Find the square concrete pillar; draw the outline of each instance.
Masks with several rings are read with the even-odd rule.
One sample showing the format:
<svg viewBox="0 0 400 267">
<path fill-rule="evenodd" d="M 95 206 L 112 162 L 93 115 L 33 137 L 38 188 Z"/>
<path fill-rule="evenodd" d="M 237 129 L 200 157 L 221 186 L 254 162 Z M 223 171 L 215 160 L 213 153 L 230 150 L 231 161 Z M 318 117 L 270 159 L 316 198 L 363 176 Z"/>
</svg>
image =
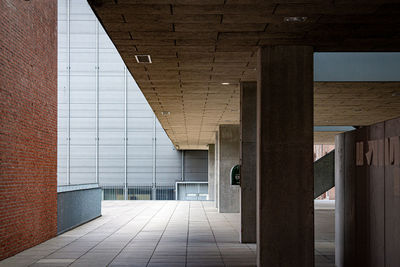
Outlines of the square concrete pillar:
<svg viewBox="0 0 400 267">
<path fill-rule="evenodd" d="M 215 168 L 215 172 L 214 187 L 215 199 L 214 203 L 216 208 L 218 208 L 219 198 L 219 158 L 219 147 L 218 138 L 219 134 L 220 133 L 216 132 L 215 137 L 215 153 L 214 151 L 215 157 L 215 162 L 214 160 Z"/>
<path fill-rule="evenodd" d="M 258 266 L 314 266 L 314 237 L 313 178 L 313 48 L 308 46 L 269 46 L 259 48 L 258 54 L 257 75 L 257 173 L 257 260 Z"/>
<path fill-rule="evenodd" d="M 239 125 L 219 125 L 218 142 L 218 167 L 219 171 L 218 196 L 218 211 L 221 213 L 236 213 L 240 212 L 240 187 L 237 185 L 231 185 L 230 171 L 233 166 L 239 164 L 240 135 Z"/>
<path fill-rule="evenodd" d="M 242 243 L 256 243 L 256 171 L 256 158 L 257 122 L 257 110 L 256 106 L 257 102 L 257 82 L 241 82 L 240 101 L 240 153 L 241 175 L 241 196 L 240 200 L 241 214 L 241 234 L 240 238 Z"/>
<path fill-rule="evenodd" d="M 208 199 L 214 201 L 215 199 L 215 145 L 213 144 L 209 144 L 208 147 Z"/>
</svg>

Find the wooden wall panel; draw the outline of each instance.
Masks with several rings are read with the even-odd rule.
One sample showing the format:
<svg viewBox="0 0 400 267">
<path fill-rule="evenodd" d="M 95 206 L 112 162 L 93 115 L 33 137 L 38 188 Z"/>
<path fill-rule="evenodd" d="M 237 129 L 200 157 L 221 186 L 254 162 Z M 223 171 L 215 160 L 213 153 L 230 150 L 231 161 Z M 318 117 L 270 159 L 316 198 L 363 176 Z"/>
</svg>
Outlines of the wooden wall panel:
<svg viewBox="0 0 400 267">
<path fill-rule="evenodd" d="M 356 242 L 356 198 L 355 200 L 356 192 L 356 168 L 354 164 L 352 164 L 355 160 L 355 132 L 353 131 L 345 134 L 345 140 L 344 144 L 345 148 L 345 161 L 344 176 L 345 174 L 344 183 L 344 226 L 344 262 L 347 263 L 343 266 L 355 266 Z"/>
<path fill-rule="evenodd" d="M 352 139 L 350 142 L 346 142 L 346 151 L 349 151 L 350 155 L 346 158 L 346 168 L 355 169 L 355 181 L 346 178 L 351 184 L 355 186 L 352 199 L 354 199 L 355 231 L 355 255 L 356 259 L 353 263 L 358 265 L 351 265 L 354 266 L 368 266 L 369 259 L 366 257 L 369 245 L 369 196 L 368 198 L 369 190 L 369 172 L 367 168 L 363 166 L 355 166 L 355 162 L 356 162 L 354 150 L 356 147 Z M 368 140 L 369 128 L 362 128 L 354 132 L 354 136 L 355 142 L 364 142 L 364 151 L 367 151 L 366 145 Z"/>
<path fill-rule="evenodd" d="M 369 195 L 366 195 L 366 199 L 369 203 L 369 231 L 368 250 L 366 254 L 370 257 L 364 257 L 369 260 L 369 266 L 384 266 L 384 215 L 385 210 L 384 197 L 385 171 L 383 162 L 384 153 L 381 153 L 385 146 L 378 146 L 379 151 L 377 156 L 381 158 L 377 161 L 383 164 L 373 165 L 361 169 L 368 170 L 367 174 L 365 178 L 369 180 Z M 384 123 L 381 123 L 368 127 L 368 140 L 383 140 L 385 134 Z"/>
<path fill-rule="evenodd" d="M 365 266 L 369 267 L 382 266 L 387 267 L 400 266 L 400 118 L 357 129 L 340 135 L 336 139 L 336 170 L 335 174 L 336 188 L 336 254 L 335 259 L 337 267 L 348 266 Z"/>
<path fill-rule="evenodd" d="M 390 267 L 400 266 L 400 190 L 399 186 L 400 174 L 400 166 L 390 165 L 385 166 L 385 261 L 385 266 Z M 385 137 L 398 137 L 400 134 L 400 119 L 396 119 L 385 122 Z"/>
</svg>

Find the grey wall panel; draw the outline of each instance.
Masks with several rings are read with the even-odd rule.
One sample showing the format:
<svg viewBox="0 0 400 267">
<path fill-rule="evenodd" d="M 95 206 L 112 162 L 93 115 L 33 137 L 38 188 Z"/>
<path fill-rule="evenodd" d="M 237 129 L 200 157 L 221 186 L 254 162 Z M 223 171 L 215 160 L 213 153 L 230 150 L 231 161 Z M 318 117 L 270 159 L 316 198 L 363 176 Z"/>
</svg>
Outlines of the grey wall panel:
<svg viewBox="0 0 400 267">
<path fill-rule="evenodd" d="M 206 182 L 208 178 L 207 176 L 208 175 L 203 172 L 190 172 L 185 174 L 185 181 L 197 181 Z"/>
<path fill-rule="evenodd" d="M 129 172 L 152 172 L 153 161 L 152 158 L 147 158 L 149 159 L 143 158 L 128 158 L 127 162 L 128 168 L 132 168 L 133 169 L 128 169 Z"/>
<path fill-rule="evenodd" d="M 123 105 L 119 105 L 111 104 L 100 103 L 99 106 L 99 118 L 119 118 L 124 116 L 124 107 Z"/>
<path fill-rule="evenodd" d="M 161 167 L 165 167 L 174 168 L 174 172 L 182 171 L 181 170 L 181 158 L 177 157 L 169 157 L 157 160 L 157 170 L 160 170 Z M 180 154 L 179 152 L 178 156 Z"/>
<path fill-rule="evenodd" d="M 100 185 L 123 185 L 124 183 L 124 173 L 113 173 L 103 172 L 99 172 L 99 177 Z"/>
<path fill-rule="evenodd" d="M 94 73 L 90 74 L 92 75 L 71 75 L 70 80 L 70 88 L 71 92 L 74 91 L 88 90 L 94 92 L 96 88 L 94 87 L 96 86 L 95 83 L 96 82 Z M 93 99 L 92 101 L 94 102 L 95 100 Z"/>
<path fill-rule="evenodd" d="M 151 134 L 153 128 L 153 124 L 152 119 L 146 118 L 128 118 L 128 125 L 135 128 L 136 131 L 149 131 L 149 134 Z"/>
<path fill-rule="evenodd" d="M 72 132 L 74 128 L 75 130 L 76 131 L 94 131 L 96 128 L 95 123 L 96 123 L 94 118 L 72 118 L 71 116 L 70 123 L 71 130 Z"/>
<path fill-rule="evenodd" d="M 72 172 L 71 170 L 70 179 L 71 184 L 82 184 L 95 183 L 95 173 L 91 172 Z"/>
<path fill-rule="evenodd" d="M 128 175 L 128 186 L 131 185 L 151 184 L 152 182 L 152 172 L 129 172 Z"/>
<path fill-rule="evenodd" d="M 87 158 L 75 158 L 71 159 L 71 165 L 78 169 L 79 168 L 95 168 L 95 158 L 91 156 Z M 93 170 L 92 170 L 90 171 L 95 171 Z"/>
<path fill-rule="evenodd" d="M 58 82 L 58 161 L 59 184 L 67 184 L 70 172 L 70 183 L 86 183 L 96 181 L 97 170 L 100 185 L 123 185 L 127 176 L 128 185 L 141 184 L 151 184 L 154 177 L 157 184 L 174 185 L 175 181 L 181 179 L 182 165 L 181 151 L 176 150 L 161 126 L 133 78 L 127 70 L 119 54 L 103 29 L 85 0 L 58 0 L 59 7 L 58 42 L 59 77 Z M 202 172 L 206 178 L 207 166 L 202 160 L 207 158 L 203 152 L 189 152 L 186 160 L 189 179 L 202 179 Z M 125 144 L 127 144 L 127 157 L 125 161 Z"/>
<path fill-rule="evenodd" d="M 129 147 L 128 150 L 128 159 L 142 158 L 146 158 L 151 159 L 152 157 L 152 147 L 150 146 L 136 146 L 132 147 Z"/>
<path fill-rule="evenodd" d="M 124 131 L 124 118 L 99 118 L 99 125 L 100 131 Z"/>
<path fill-rule="evenodd" d="M 90 131 L 86 132 L 71 132 L 70 138 L 71 136 L 71 145 L 73 145 L 80 146 L 78 145 L 85 146 L 95 146 L 96 144 L 96 139 L 95 141 L 96 133 L 93 131 Z"/>
<path fill-rule="evenodd" d="M 74 191 L 62 192 L 58 193 L 57 200 L 57 234 L 60 234 L 77 226 L 93 219 L 97 217 L 101 216 L 101 188 L 91 188 L 93 189 L 79 190 Z"/>
<path fill-rule="evenodd" d="M 102 146 L 124 146 L 124 134 L 122 131 L 118 132 L 109 132 L 101 131 L 99 134 L 99 145 Z"/>
<path fill-rule="evenodd" d="M 135 149 L 135 146 L 152 146 L 153 139 L 151 135 L 148 134 L 148 132 L 140 132 L 130 131 L 132 132 L 128 132 L 128 146 L 132 148 L 130 149 Z"/>
<path fill-rule="evenodd" d="M 174 185 L 176 181 L 179 181 L 181 173 L 179 172 L 174 172 L 176 173 L 170 172 L 157 172 L 157 184 L 162 185 Z"/>
<path fill-rule="evenodd" d="M 112 103 L 119 104 L 124 102 L 124 91 L 120 90 L 115 90 L 111 91 L 100 91 L 99 96 L 99 101 L 102 103 Z"/>
<path fill-rule="evenodd" d="M 103 76 L 99 76 L 99 88 L 100 92 L 104 90 L 122 90 L 123 92 L 124 86 L 124 81 L 123 76 L 119 77 L 116 78 L 116 77 L 108 75 L 101 75 Z"/>
<path fill-rule="evenodd" d="M 91 103 L 73 104 L 71 102 L 71 106 L 70 117 L 73 118 L 90 118 L 94 119 L 96 116 L 96 107 L 95 103 Z M 67 116 L 65 117 L 68 117 L 68 108 L 66 108 L 65 113 L 67 113 Z"/>
<path fill-rule="evenodd" d="M 199 151 L 185 151 L 184 170 L 184 175 L 185 181 L 207 181 L 208 179 L 208 153 L 207 151 L 203 151 L 197 150 Z"/>
<path fill-rule="evenodd" d="M 122 146 L 101 146 L 100 145 L 99 150 L 100 157 L 107 158 L 119 158 L 124 159 L 124 147 Z"/>
<path fill-rule="evenodd" d="M 204 172 L 204 170 L 208 167 L 208 163 L 204 160 L 206 159 L 198 159 L 194 158 L 190 159 L 190 158 L 186 161 L 185 168 L 186 172 Z"/>
<path fill-rule="evenodd" d="M 67 179 L 66 170 L 61 170 L 63 171 L 58 171 L 57 173 L 58 185 L 66 185 L 67 183 Z"/>
</svg>

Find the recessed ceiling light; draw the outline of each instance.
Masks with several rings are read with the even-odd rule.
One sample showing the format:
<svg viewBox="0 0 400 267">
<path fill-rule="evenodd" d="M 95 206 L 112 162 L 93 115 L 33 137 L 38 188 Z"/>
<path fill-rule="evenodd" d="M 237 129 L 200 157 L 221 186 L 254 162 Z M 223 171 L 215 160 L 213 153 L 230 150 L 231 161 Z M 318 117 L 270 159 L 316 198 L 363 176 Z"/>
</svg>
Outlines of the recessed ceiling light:
<svg viewBox="0 0 400 267">
<path fill-rule="evenodd" d="M 168 111 L 162 111 L 161 114 L 165 116 L 170 115 L 170 112 Z"/>
<path fill-rule="evenodd" d="M 292 22 L 296 23 L 305 22 L 307 19 L 307 17 L 300 17 L 294 16 L 296 17 L 284 17 L 284 22 Z"/>
<path fill-rule="evenodd" d="M 231 84 L 227 82 L 223 82 L 220 84 L 225 85 L 229 85 Z"/>
<path fill-rule="evenodd" d="M 152 63 L 152 61 L 150 55 L 135 55 L 135 56 L 137 63 Z"/>
</svg>

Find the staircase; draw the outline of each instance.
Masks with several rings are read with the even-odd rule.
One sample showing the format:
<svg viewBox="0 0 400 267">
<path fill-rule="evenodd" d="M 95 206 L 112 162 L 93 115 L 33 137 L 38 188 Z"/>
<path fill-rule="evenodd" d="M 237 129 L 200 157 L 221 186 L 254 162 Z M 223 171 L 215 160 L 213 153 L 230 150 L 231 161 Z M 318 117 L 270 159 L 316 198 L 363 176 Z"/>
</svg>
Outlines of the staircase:
<svg viewBox="0 0 400 267">
<path fill-rule="evenodd" d="M 316 198 L 325 192 L 329 190 L 335 186 L 335 155 L 334 150 L 314 162 L 314 198 Z"/>
</svg>

